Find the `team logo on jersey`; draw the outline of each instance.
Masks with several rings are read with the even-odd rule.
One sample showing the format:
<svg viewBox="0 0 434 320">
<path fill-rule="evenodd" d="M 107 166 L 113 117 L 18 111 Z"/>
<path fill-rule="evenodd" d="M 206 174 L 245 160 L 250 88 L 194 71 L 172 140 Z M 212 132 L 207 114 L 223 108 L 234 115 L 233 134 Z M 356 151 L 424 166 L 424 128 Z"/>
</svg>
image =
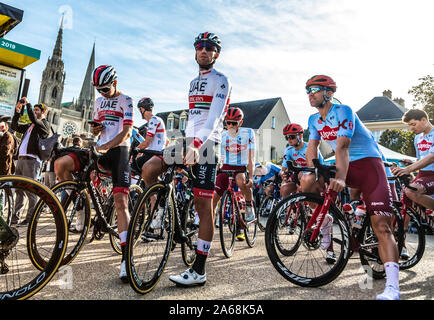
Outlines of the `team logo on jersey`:
<svg viewBox="0 0 434 320">
<path fill-rule="evenodd" d="M 332 128 L 328 126 L 326 126 L 321 130 L 319 132 L 320 134 L 323 139 L 329 141 L 333 141 L 337 139 L 338 128 Z"/>
<path fill-rule="evenodd" d="M 352 130 L 353 130 L 354 125 L 352 121 L 350 121 L 349 124 L 349 129 Z"/>
<path fill-rule="evenodd" d="M 346 130 L 347 129 L 346 124 L 346 122 L 349 120 L 345 119 L 342 123 L 340 121 L 338 124 L 338 129 L 342 127 L 342 128 Z"/>
<path fill-rule="evenodd" d="M 427 151 L 432 147 L 433 143 L 431 142 L 429 142 L 424 139 L 425 140 L 423 140 L 417 144 L 419 150 L 423 152 L 426 152 Z"/>
<path fill-rule="evenodd" d="M 239 153 L 243 151 L 247 150 L 247 145 L 233 144 L 231 145 L 225 146 L 225 150 L 228 152 L 233 153 Z"/>
<path fill-rule="evenodd" d="M 307 162 L 304 158 L 300 157 L 301 158 L 297 158 L 295 161 L 298 165 L 303 167 L 306 166 L 307 166 Z"/>
</svg>

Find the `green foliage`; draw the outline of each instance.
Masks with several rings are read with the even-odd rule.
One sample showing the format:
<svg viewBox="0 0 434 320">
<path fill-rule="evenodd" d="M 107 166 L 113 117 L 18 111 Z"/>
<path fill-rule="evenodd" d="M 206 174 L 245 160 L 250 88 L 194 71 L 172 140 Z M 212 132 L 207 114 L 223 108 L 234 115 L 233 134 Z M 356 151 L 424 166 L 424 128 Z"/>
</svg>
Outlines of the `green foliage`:
<svg viewBox="0 0 434 320">
<path fill-rule="evenodd" d="M 389 129 L 382 133 L 380 138 L 379 143 L 385 147 L 399 153 L 415 157 L 416 154 L 414 146 L 414 141 L 415 133 L 396 129 Z"/>
<path fill-rule="evenodd" d="M 410 89 L 408 93 L 414 96 L 415 103 L 414 106 L 418 105 L 422 106 L 424 111 L 428 114 L 431 122 L 434 122 L 434 77 L 429 75 L 419 79 L 420 83 L 419 85 L 414 86 Z"/>
</svg>

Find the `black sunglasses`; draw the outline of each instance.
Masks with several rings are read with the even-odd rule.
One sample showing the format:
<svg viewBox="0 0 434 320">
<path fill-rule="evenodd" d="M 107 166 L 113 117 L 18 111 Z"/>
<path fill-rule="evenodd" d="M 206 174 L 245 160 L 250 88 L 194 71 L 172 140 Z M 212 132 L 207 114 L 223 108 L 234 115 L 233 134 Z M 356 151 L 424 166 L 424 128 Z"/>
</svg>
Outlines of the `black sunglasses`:
<svg viewBox="0 0 434 320">
<path fill-rule="evenodd" d="M 226 121 L 226 125 L 230 125 L 234 126 L 238 125 L 238 122 L 236 121 Z"/>
<path fill-rule="evenodd" d="M 208 43 L 204 42 L 205 43 L 199 43 L 196 45 L 196 49 L 197 51 L 201 51 L 204 47 L 207 52 L 217 51 L 215 47 L 215 46 L 212 45 Z"/>
<path fill-rule="evenodd" d="M 297 138 L 297 136 L 295 135 L 285 135 L 286 140 L 292 140 Z"/>
<path fill-rule="evenodd" d="M 97 87 L 97 90 L 98 92 L 107 93 L 111 90 L 111 87 L 103 87 L 105 88 L 100 88 L 98 89 Z"/>
</svg>

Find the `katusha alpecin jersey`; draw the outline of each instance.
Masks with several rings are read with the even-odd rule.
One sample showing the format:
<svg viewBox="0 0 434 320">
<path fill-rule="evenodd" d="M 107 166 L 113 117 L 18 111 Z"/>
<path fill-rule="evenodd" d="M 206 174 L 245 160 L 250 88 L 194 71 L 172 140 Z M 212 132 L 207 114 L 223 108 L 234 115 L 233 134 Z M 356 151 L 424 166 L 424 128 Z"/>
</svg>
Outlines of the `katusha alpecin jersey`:
<svg viewBox="0 0 434 320">
<path fill-rule="evenodd" d="M 351 139 L 349 147 L 349 161 L 351 162 L 368 157 L 381 158 L 381 154 L 379 150 L 378 146 L 369 130 L 364 126 L 357 115 L 349 106 L 343 105 L 333 104 L 328 113 L 326 119 L 322 119 L 320 113 L 313 114 L 309 118 L 308 124 L 310 133 L 309 140 L 324 140 L 336 151 L 338 137 L 346 137 Z"/>
<path fill-rule="evenodd" d="M 94 107 L 94 121 L 101 123 L 106 128 L 100 132 L 99 145 L 104 144 L 112 140 L 123 131 L 123 125 L 133 125 L 133 101 L 130 97 L 123 94 L 120 94 L 119 96 L 111 98 L 100 97 L 96 99 Z M 130 139 L 125 140 L 120 146 L 130 146 Z"/>
<path fill-rule="evenodd" d="M 224 157 L 223 162 L 225 164 L 236 166 L 247 166 L 249 162 L 249 151 L 255 150 L 255 137 L 253 129 L 247 128 L 239 128 L 239 131 L 236 137 L 233 137 L 229 135 L 228 131 L 223 131 L 222 135 L 221 148 L 221 153 Z"/>
<path fill-rule="evenodd" d="M 299 166 L 303 167 L 307 166 L 306 153 L 307 148 L 308 144 L 304 142 L 304 146 L 299 150 L 297 150 L 292 146 L 288 146 L 285 151 L 284 154 L 283 158 L 282 165 L 283 168 L 287 168 L 287 161 L 295 161 Z M 318 150 L 318 156 L 320 163 L 324 163 L 323 158 L 320 152 Z"/>
<path fill-rule="evenodd" d="M 414 140 L 414 144 L 416 151 L 416 155 L 418 159 L 419 160 L 420 160 L 425 157 L 432 153 L 434 153 L 434 129 L 427 134 L 425 136 L 424 133 L 417 134 Z M 419 170 L 426 171 L 434 171 L 434 163 L 432 163 L 427 166 L 423 168 Z"/>
<path fill-rule="evenodd" d="M 186 130 L 186 138 L 194 138 L 194 146 L 199 147 L 208 140 L 221 143 L 221 133 L 223 129 L 223 122 L 230 100 L 231 85 L 229 79 L 221 73 L 213 69 L 204 71 L 200 71 L 198 77 L 191 81 L 189 95 L 189 115 Z"/>
</svg>

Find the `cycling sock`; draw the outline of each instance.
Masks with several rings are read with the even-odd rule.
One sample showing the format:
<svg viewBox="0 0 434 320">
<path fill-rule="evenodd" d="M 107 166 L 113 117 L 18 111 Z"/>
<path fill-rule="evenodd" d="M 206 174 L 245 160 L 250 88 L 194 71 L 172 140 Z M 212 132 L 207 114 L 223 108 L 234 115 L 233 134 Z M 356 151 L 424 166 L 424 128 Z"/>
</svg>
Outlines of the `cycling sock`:
<svg viewBox="0 0 434 320">
<path fill-rule="evenodd" d="M 394 262 L 387 262 L 384 264 L 386 275 L 386 287 L 391 286 L 396 289 L 399 290 L 399 264 L 398 264 Z"/>
<path fill-rule="evenodd" d="M 119 234 L 120 239 L 120 243 L 122 252 L 122 263 L 125 260 L 126 256 L 126 245 L 127 231 L 124 231 Z"/>
<path fill-rule="evenodd" d="M 209 251 L 211 247 L 211 242 L 205 241 L 201 239 L 198 239 L 197 246 L 196 255 L 196 259 L 192 267 L 197 273 L 201 275 L 205 274 L 205 265 L 207 257 L 208 257 Z"/>
</svg>

